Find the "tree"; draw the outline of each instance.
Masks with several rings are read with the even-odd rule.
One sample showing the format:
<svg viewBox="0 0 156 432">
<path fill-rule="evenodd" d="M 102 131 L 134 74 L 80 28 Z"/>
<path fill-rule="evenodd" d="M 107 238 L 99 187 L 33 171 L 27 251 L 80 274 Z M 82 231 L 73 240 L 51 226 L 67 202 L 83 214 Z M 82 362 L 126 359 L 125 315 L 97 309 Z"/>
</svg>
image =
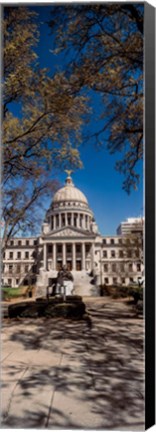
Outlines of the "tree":
<svg viewBox="0 0 156 432">
<path fill-rule="evenodd" d="M 108 4 L 99 3 L 82 5 L 77 3 L 52 7 L 52 18 L 49 25 L 55 38 L 55 53 L 62 51 L 66 52 L 70 58 L 66 74 L 71 86 L 71 93 L 81 94 L 82 89 L 87 90 L 91 99 L 92 92 L 98 94 L 103 104 L 100 119 L 103 123 L 92 137 L 101 145 L 106 144 L 111 153 L 122 152 L 122 159 L 116 163 L 116 167 L 125 177 L 123 188 L 129 193 L 132 187 L 136 188 L 139 181 L 139 175 L 137 171 L 137 163 L 143 158 L 143 14 L 144 10 L 143 5 L 138 3 Z"/>
<path fill-rule="evenodd" d="M 8 6 L 4 8 L 3 36 L 4 46 L 3 50 L 4 64 L 3 91 L 4 112 L 3 123 L 3 173 L 2 180 L 4 196 L 4 204 L 2 213 L 3 235 L 3 247 L 6 247 L 10 236 L 17 234 L 19 230 L 25 230 L 35 225 L 35 205 L 39 206 L 43 193 L 54 190 L 56 185 L 53 181 L 59 170 L 71 167 L 80 167 L 81 163 L 78 148 L 70 143 L 80 141 L 80 131 L 83 119 L 86 113 L 86 108 L 84 104 L 84 97 L 70 94 L 68 82 L 63 73 L 51 74 L 45 69 L 40 69 L 37 60 L 36 47 L 39 35 L 37 27 L 36 15 L 31 9 L 21 6 L 16 7 Z"/>
</svg>

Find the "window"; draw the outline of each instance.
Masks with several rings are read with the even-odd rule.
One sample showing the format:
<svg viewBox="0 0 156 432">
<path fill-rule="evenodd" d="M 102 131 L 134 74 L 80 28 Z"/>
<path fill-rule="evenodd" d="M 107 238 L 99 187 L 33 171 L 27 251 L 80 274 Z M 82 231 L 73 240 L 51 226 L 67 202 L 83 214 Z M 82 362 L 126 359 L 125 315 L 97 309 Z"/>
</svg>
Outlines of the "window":
<svg viewBox="0 0 156 432">
<path fill-rule="evenodd" d="M 21 252 L 17 252 L 17 258 L 20 259 L 21 259 Z"/>
<path fill-rule="evenodd" d="M 122 244 L 122 239 L 117 240 L 119 241 L 119 244 Z"/>
<path fill-rule="evenodd" d="M 107 251 L 103 251 L 103 257 L 106 258 L 107 258 Z"/>
<path fill-rule="evenodd" d="M 129 271 L 133 271 L 133 266 L 131 262 L 129 265 Z"/>
<path fill-rule="evenodd" d="M 12 280 L 10 279 L 8 279 L 8 285 L 12 286 L 10 285 L 12 285 Z"/>
<path fill-rule="evenodd" d="M 106 239 L 103 239 L 103 244 L 106 244 Z"/>
<path fill-rule="evenodd" d="M 80 227 L 82 227 L 83 216 L 84 215 L 80 214 Z"/>
<path fill-rule="evenodd" d="M 124 272 L 125 268 L 124 269 L 124 264 L 122 262 L 120 265 L 120 271 L 123 272 Z"/>
<path fill-rule="evenodd" d="M 85 215 L 85 226 L 87 229 L 87 215 Z"/>
<path fill-rule="evenodd" d="M 65 226 L 65 217 L 66 216 L 62 215 L 62 226 Z"/>
<path fill-rule="evenodd" d="M 113 263 L 112 266 L 112 271 L 115 272 L 116 270 L 116 264 Z"/>
<path fill-rule="evenodd" d="M 27 250 L 25 253 L 25 258 L 28 259 L 29 257 L 29 252 Z"/>
<path fill-rule="evenodd" d="M 37 245 L 37 240 L 34 240 L 34 245 Z"/>
<path fill-rule="evenodd" d="M 67 220 L 68 225 L 71 225 L 71 217 L 72 216 L 68 215 Z"/>
<path fill-rule="evenodd" d="M 56 215 L 56 227 L 59 227 L 59 217 L 60 216 Z"/>
<path fill-rule="evenodd" d="M 106 284 L 110 283 L 109 282 L 109 279 L 108 278 L 104 278 L 105 285 Z"/>
<path fill-rule="evenodd" d="M 128 258 L 131 258 L 132 256 L 132 250 L 128 250 L 127 253 Z"/>
<path fill-rule="evenodd" d="M 114 244 L 114 239 L 111 239 L 110 242 L 112 244 Z"/>
<path fill-rule="evenodd" d="M 48 253 L 52 253 L 52 245 L 48 245 Z"/>
<path fill-rule="evenodd" d="M 76 245 L 76 252 L 79 253 L 81 252 L 81 245 Z"/>
<path fill-rule="evenodd" d="M 86 244 L 86 248 L 84 249 L 86 249 L 86 253 L 89 253 L 90 251 L 90 245 L 88 244 Z M 97 252 L 98 251 L 95 251 L 95 255 Z"/>
<path fill-rule="evenodd" d="M 25 272 L 28 272 L 29 270 L 29 266 L 27 265 L 25 265 Z"/>
<path fill-rule="evenodd" d="M 77 224 L 77 216 L 78 215 L 74 214 L 74 225 L 76 228 Z"/>
<path fill-rule="evenodd" d="M 21 266 L 19 265 L 17 265 L 16 270 L 17 268 L 17 273 L 20 273 L 21 269 Z"/>
<path fill-rule="evenodd" d="M 16 279 L 16 285 L 20 284 L 19 283 L 19 279 Z"/>
<path fill-rule="evenodd" d="M 136 257 L 139 258 L 139 250 L 136 250 L 135 253 Z"/>
<path fill-rule="evenodd" d="M 104 264 L 104 271 L 107 272 L 108 272 L 108 265 L 106 264 Z"/>
<path fill-rule="evenodd" d="M 121 281 L 124 285 L 125 281 L 125 278 L 121 278 Z"/>
<path fill-rule="evenodd" d="M 119 250 L 119 257 L 122 258 L 123 258 L 123 250 Z"/>
<path fill-rule="evenodd" d="M 19 246 L 21 246 L 21 240 L 19 240 L 18 243 Z"/>
<path fill-rule="evenodd" d="M 54 228 L 53 218 L 53 216 L 51 219 L 51 230 L 55 229 Z M 34 245 L 38 243 L 37 242 L 35 239 L 34 244 Z"/>
<path fill-rule="evenodd" d="M 116 284 L 117 282 L 117 278 L 113 278 L 113 284 Z"/>
<path fill-rule="evenodd" d="M 9 258 L 12 259 L 13 259 L 13 252 L 10 252 L 9 254 Z"/>
<path fill-rule="evenodd" d="M 66 251 L 67 253 L 71 253 L 72 252 L 71 245 L 67 245 L 66 247 Z"/>
<path fill-rule="evenodd" d="M 132 277 L 130 277 L 129 281 L 130 279 L 130 282 L 133 282 L 134 281 Z"/>
<path fill-rule="evenodd" d="M 141 271 L 141 267 L 140 263 L 137 263 L 137 271 L 140 272 Z"/>
<path fill-rule="evenodd" d="M 57 253 L 62 253 L 62 245 L 57 245 Z"/>
<path fill-rule="evenodd" d="M 5 259 L 5 251 L 3 254 L 3 259 Z"/>
<path fill-rule="evenodd" d="M 12 273 L 13 267 L 13 265 L 9 265 L 9 273 Z"/>
<path fill-rule="evenodd" d="M 14 245 L 14 241 L 12 239 L 10 242 L 11 247 L 12 246 Z"/>
<path fill-rule="evenodd" d="M 26 240 L 26 245 L 29 245 L 29 240 Z"/>
<path fill-rule="evenodd" d="M 113 257 L 114 259 L 115 255 L 115 251 L 113 250 L 111 250 L 111 257 Z"/>
</svg>

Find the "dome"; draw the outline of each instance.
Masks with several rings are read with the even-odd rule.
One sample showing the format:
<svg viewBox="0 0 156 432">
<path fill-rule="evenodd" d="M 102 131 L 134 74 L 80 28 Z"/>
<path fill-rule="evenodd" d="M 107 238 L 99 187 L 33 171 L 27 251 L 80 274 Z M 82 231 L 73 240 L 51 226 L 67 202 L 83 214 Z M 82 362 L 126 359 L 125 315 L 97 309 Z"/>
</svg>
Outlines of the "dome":
<svg viewBox="0 0 156 432">
<path fill-rule="evenodd" d="M 85 196 L 80 190 L 75 187 L 70 176 L 68 176 L 66 180 L 66 183 L 64 187 L 58 190 L 55 194 L 53 199 L 53 203 L 55 203 L 63 201 L 78 201 L 88 205 L 88 202 Z"/>
</svg>

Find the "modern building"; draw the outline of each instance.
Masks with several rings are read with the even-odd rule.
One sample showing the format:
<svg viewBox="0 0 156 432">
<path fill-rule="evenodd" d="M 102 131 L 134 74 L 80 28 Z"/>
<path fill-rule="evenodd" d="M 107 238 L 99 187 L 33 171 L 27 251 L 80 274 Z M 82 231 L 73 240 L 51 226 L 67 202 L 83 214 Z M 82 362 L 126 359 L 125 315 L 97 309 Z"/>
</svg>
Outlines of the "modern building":
<svg viewBox="0 0 156 432">
<path fill-rule="evenodd" d="M 121 223 L 118 227 L 117 230 L 117 235 L 126 235 L 138 233 L 141 234 L 143 233 L 143 230 L 144 218 L 138 217 L 140 218 L 127 218 L 127 220 L 122 222 Z"/>
<path fill-rule="evenodd" d="M 11 238 L 3 258 L 3 266 L 2 285 L 7 284 L 13 287 L 32 284 L 36 286 L 37 295 L 43 293 L 51 278 L 56 277 L 58 271 L 64 264 L 73 272 L 75 292 L 84 295 L 95 295 L 97 286 L 104 284 L 114 285 L 118 283 L 127 284 L 136 280 L 142 276 L 143 266 L 140 259 L 140 251 L 134 242 L 134 239 L 127 244 L 122 228 L 120 235 L 112 236 L 102 236 L 99 232 L 93 213 L 84 194 L 74 186 L 71 176 L 68 175 L 65 182 L 65 186 L 57 191 L 54 196 L 51 205 L 46 214 L 39 237 L 19 238 Z"/>
</svg>

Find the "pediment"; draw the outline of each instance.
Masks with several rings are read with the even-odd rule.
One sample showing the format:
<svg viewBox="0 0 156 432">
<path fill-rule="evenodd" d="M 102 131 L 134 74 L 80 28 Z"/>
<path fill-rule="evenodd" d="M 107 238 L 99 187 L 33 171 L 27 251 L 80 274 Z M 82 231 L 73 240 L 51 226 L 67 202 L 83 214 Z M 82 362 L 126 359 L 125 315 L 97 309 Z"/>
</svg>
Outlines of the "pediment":
<svg viewBox="0 0 156 432">
<path fill-rule="evenodd" d="M 46 237 L 53 238 L 71 238 L 71 237 L 75 238 L 75 237 L 79 238 L 94 237 L 94 234 L 86 232 L 82 232 L 82 231 L 70 228 L 65 228 L 56 231 L 52 233 L 47 234 Z"/>
<path fill-rule="evenodd" d="M 56 237 L 62 237 L 60 238 L 65 237 L 84 237 L 84 234 L 81 232 L 74 230 L 70 228 L 66 228 L 62 230 L 58 230 L 60 231 L 54 233 L 53 236 Z"/>
</svg>

